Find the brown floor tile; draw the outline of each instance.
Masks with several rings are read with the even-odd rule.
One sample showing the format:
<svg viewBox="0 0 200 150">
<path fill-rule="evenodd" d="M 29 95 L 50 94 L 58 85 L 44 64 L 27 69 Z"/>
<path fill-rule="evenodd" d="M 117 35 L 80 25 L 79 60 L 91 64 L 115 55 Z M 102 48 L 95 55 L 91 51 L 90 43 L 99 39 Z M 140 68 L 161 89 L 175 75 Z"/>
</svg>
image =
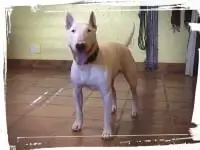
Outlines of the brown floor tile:
<svg viewBox="0 0 200 150">
<path fill-rule="evenodd" d="M 22 115 L 26 114 L 31 111 L 35 108 L 36 108 L 38 107 L 34 105 L 24 104 L 17 103 L 13 103 L 11 104 L 7 104 L 6 107 L 7 107 L 6 110 L 7 114 L 10 115 Z"/>
<path fill-rule="evenodd" d="M 46 104 L 48 105 L 44 105 L 35 109 L 31 112 L 28 114 L 31 116 L 48 117 L 59 118 L 72 118 L 75 110 L 74 107 L 66 106 L 50 105 Z"/>
<path fill-rule="evenodd" d="M 167 124 L 159 125 L 153 124 L 146 122 L 147 123 L 143 122 L 143 123 L 136 120 L 135 121 L 129 122 L 121 122 L 120 127 L 118 132 L 118 136 L 123 135 L 144 135 L 148 134 L 146 135 L 155 134 L 171 134 L 175 133 L 173 126 L 171 124 Z"/>
<path fill-rule="evenodd" d="M 17 75 L 13 73 L 8 73 L 7 71 L 6 78 L 7 81 L 14 79 L 13 78 Z"/>
<path fill-rule="evenodd" d="M 117 92 L 120 91 L 127 91 L 131 88 L 130 87 L 126 80 L 121 80 L 123 81 L 115 81 L 114 85 L 115 89 Z"/>
<path fill-rule="evenodd" d="M 103 121 L 97 120 L 92 120 L 84 119 L 84 121 L 83 128 L 81 132 L 72 132 L 71 130 L 71 126 L 74 122 L 73 118 L 72 120 L 69 120 L 68 125 L 69 126 L 64 126 L 57 131 L 58 132 L 53 133 L 53 135 L 58 136 L 65 136 L 67 137 L 64 139 L 66 139 L 70 138 L 66 136 L 68 136 L 71 136 L 74 141 L 72 142 L 77 146 L 100 146 L 103 144 L 107 144 L 102 141 L 101 136 L 103 129 Z M 62 140 L 58 138 L 53 140 L 51 140 L 53 141 L 49 143 L 51 143 L 55 141 L 58 142 L 63 145 L 64 144 Z M 91 143 L 89 142 L 93 141 L 96 143 Z M 79 136 L 79 138 L 75 138 L 75 137 Z M 115 130 L 116 130 L 116 128 L 112 129 Z M 68 146 L 70 145 L 66 145 L 64 146 Z"/>
<path fill-rule="evenodd" d="M 84 118 L 87 119 L 102 120 L 103 120 L 103 108 L 99 108 L 89 107 L 84 107 L 83 110 Z"/>
<path fill-rule="evenodd" d="M 45 95 L 51 95 L 58 91 L 60 89 L 52 88 L 46 88 L 42 87 L 30 86 L 32 87 L 27 87 L 29 88 L 25 89 L 23 93 L 28 94 Z"/>
<path fill-rule="evenodd" d="M 138 106 L 140 110 L 167 110 L 168 108 L 167 102 L 163 101 L 160 101 L 156 99 L 148 99 L 146 100 L 142 99 L 138 99 Z M 125 105 L 125 109 L 132 109 L 132 100 L 127 100 Z"/>
<path fill-rule="evenodd" d="M 171 111 L 171 114 L 174 125 L 186 125 L 191 124 L 192 112 L 193 111 L 188 109 L 186 110 L 175 110 Z"/>
<path fill-rule="evenodd" d="M 99 120 L 94 120 L 84 119 L 83 127 L 81 131 L 82 132 L 72 132 L 71 128 L 75 120 L 76 119 L 70 119 L 70 120 L 68 119 L 66 124 L 62 126 L 58 127 L 60 128 L 55 132 L 51 134 L 53 135 L 56 136 L 90 136 L 101 135 L 101 134 L 103 130 L 103 121 Z"/>
<path fill-rule="evenodd" d="M 57 87 L 61 87 L 66 85 L 69 81 L 63 78 L 48 77 L 46 78 L 43 80 L 42 80 L 36 84 L 36 86 L 41 87 L 51 87 L 49 88 L 53 87 L 53 88 Z"/>
<path fill-rule="evenodd" d="M 158 92 L 144 92 L 148 90 L 142 90 L 144 91 L 137 90 L 137 98 L 140 99 L 145 99 L 146 100 L 151 99 L 155 99 L 159 101 L 166 101 L 166 94 L 161 92 L 160 93 Z M 128 99 L 132 99 L 132 95 L 130 91 L 128 93 Z"/>
<path fill-rule="evenodd" d="M 103 121 L 99 120 L 92 120 L 84 119 L 83 127 L 81 131 L 79 132 L 72 132 L 71 128 L 75 120 L 76 119 L 70 119 L 72 120 L 68 120 L 66 124 L 58 128 L 60 129 L 58 130 L 51 135 L 56 136 L 67 136 L 78 137 L 76 136 L 81 137 L 101 137 L 101 136 L 103 129 Z M 115 133 L 117 129 L 118 125 L 118 123 L 117 122 L 113 122 L 113 132 Z"/>
<path fill-rule="evenodd" d="M 167 97 L 168 101 L 173 102 L 189 102 L 193 103 L 194 97 L 188 97 L 188 95 L 184 96 L 185 95 L 170 94 L 168 94 Z"/>
<path fill-rule="evenodd" d="M 155 88 L 151 87 L 146 88 L 148 87 L 137 86 L 139 87 L 137 89 L 138 95 L 151 94 L 156 94 L 154 95 L 158 94 L 162 95 L 160 94 L 164 95 L 165 94 L 164 91 L 164 87 Z"/>
<path fill-rule="evenodd" d="M 167 74 L 166 76 L 165 74 L 164 80 L 165 86 L 168 87 L 178 87 L 176 88 L 181 87 L 190 87 L 194 86 L 194 79 L 190 78 L 190 77 L 178 74 Z"/>
<path fill-rule="evenodd" d="M 90 96 L 92 98 L 102 98 L 101 93 L 98 91 L 93 91 Z"/>
<path fill-rule="evenodd" d="M 84 107 L 83 109 L 84 119 L 99 120 L 103 121 L 104 110 L 103 108 L 93 107 Z M 116 116 L 112 116 L 116 119 L 114 120 L 119 120 L 121 112 L 121 110 L 119 109 L 117 109 L 117 114 L 114 115 Z"/>
<path fill-rule="evenodd" d="M 138 72 L 139 77 L 142 79 L 147 79 L 145 80 L 149 79 L 147 80 L 157 79 L 162 80 L 164 76 L 163 73 L 156 72 L 152 72 L 140 71 L 142 72 Z"/>
<path fill-rule="evenodd" d="M 63 90 L 58 93 L 59 96 L 63 96 L 74 97 L 73 90 L 73 88 L 71 88 L 67 86 L 68 87 L 64 87 Z M 86 98 L 91 94 L 91 90 L 89 90 L 84 88 L 82 91 L 83 91 L 83 97 Z"/>
<path fill-rule="evenodd" d="M 164 84 L 163 85 L 163 80 L 159 79 L 151 79 L 147 80 L 149 79 L 144 79 L 142 83 L 144 84 L 140 84 L 144 87 L 148 87 L 146 88 L 151 87 L 150 90 L 153 89 L 162 88 Z"/>
<path fill-rule="evenodd" d="M 11 116 L 11 114 L 7 114 L 6 118 L 7 120 L 7 126 L 9 127 L 18 120 L 21 116 L 22 115 L 16 115 L 12 114 Z"/>
<path fill-rule="evenodd" d="M 21 93 L 18 93 L 14 94 L 7 94 L 6 101 L 7 104 L 13 103 L 12 104 L 16 103 L 23 104 L 30 104 L 35 102 L 37 103 L 45 100 L 47 97 L 46 95 L 41 95 L 37 96 L 39 95 L 25 94 Z"/>
<path fill-rule="evenodd" d="M 173 101 L 171 102 L 170 100 L 169 104 L 170 110 L 174 111 L 179 110 L 184 110 L 182 111 L 187 110 L 191 110 L 193 107 L 193 102 L 188 100 L 183 100 L 182 102 L 180 101 Z"/>
<path fill-rule="evenodd" d="M 124 100 L 128 99 L 128 91 L 116 91 L 116 95 L 118 100 Z M 94 98 L 102 98 L 102 97 L 99 91 L 93 91 L 89 97 Z"/>
<path fill-rule="evenodd" d="M 117 77 L 116 75 L 115 82 L 125 82 L 126 81 L 123 75 L 122 74 L 119 74 Z"/>
<path fill-rule="evenodd" d="M 70 106 L 74 107 L 75 106 L 74 99 L 73 97 L 61 96 L 56 96 L 52 95 L 54 96 L 48 96 L 50 97 L 46 100 L 46 104 L 53 105 L 66 106 Z"/>
<path fill-rule="evenodd" d="M 71 138 L 58 138 L 50 140 L 47 142 L 49 143 L 48 146 L 51 145 L 53 147 L 66 147 L 70 146 L 75 147 L 73 146 L 80 147 L 92 147 L 90 146 L 95 147 L 103 146 L 107 146 L 112 142 L 106 142 L 101 139 L 102 138 L 96 137 L 97 138 L 91 137 L 85 137 L 81 138 L 79 137 L 73 138 L 69 137 Z"/>
<path fill-rule="evenodd" d="M 16 80 L 12 81 L 8 81 L 6 88 L 6 93 L 10 93 L 8 94 L 15 93 L 21 93 L 22 92 L 29 87 L 35 84 L 35 82 L 31 81 L 23 81 Z"/>
<path fill-rule="evenodd" d="M 175 133 L 180 134 L 190 134 L 189 131 L 189 130 L 191 126 L 189 125 L 175 125 L 174 127 Z"/>
<path fill-rule="evenodd" d="M 19 74 L 14 76 L 14 80 L 28 82 L 36 82 L 40 81 L 44 79 L 46 75 L 44 76 L 39 74 L 37 75 L 31 74 L 33 73 L 30 73 L 26 74 Z"/>
<path fill-rule="evenodd" d="M 171 101 L 178 101 L 189 100 L 194 98 L 194 91 L 190 88 L 166 88 L 167 96 L 168 100 Z"/>
<path fill-rule="evenodd" d="M 55 78 L 62 78 L 66 80 L 64 81 L 68 81 L 71 82 L 70 75 L 70 73 L 69 72 L 65 73 L 67 72 L 58 71 L 60 72 L 55 72 L 55 74 L 52 74 L 52 77 Z"/>
<path fill-rule="evenodd" d="M 73 89 L 73 85 L 71 81 L 69 81 L 65 86 L 66 89 Z"/>
<path fill-rule="evenodd" d="M 85 103 L 84 106 L 91 107 L 104 107 L 102 98 L 95 98 L 89 97 Z M 126 101 L 127 100 L 117 100 L 117 107 L 121 109 L 124 105 Z"/>
<path fill-rule="evenodd" d="M 17 137 L 21 137 L 38 136 L 44 136 L 51 135 L 51 133 L 56 131 L 58 129 L 57 126 L 61 126 L 61 124 L 65 124 L 66 120 L 61 118 L 51 118 L 27 116 L 23 119 L 19 121 L 21 122 L 16 123 L 11 129 L 8 129 L 8 132 L 10 136 L 9 141 L 10 139 L 10 144 L 16 144 Z"/>
<path fill-rule="evenodd" d="M 192 89 L 189 87 L 180 87 L 176 88 L 172 87 L 170 88 L 166 88 L 167 95 L 168 94 L 176 94 L 181 95 L 182 94 L 186 95 L 190 95 L 190 96 L 194 94 L 194 90 L 193 92 Z"/>
<path fill-rule="evenodd" d="M 84 102 L 84 106 L 91 107 L 101 107 L 101 109 L 104 105 L 103 106 L 103 102 L 102 98 L 99 98 L 89 97 L 85 103 Z"/>
<path fill-rule="evenodd" d="M 169 115 L 168 111 L 163 110 L 163 111 L 146 110 L 144 111 L 145 110 L 141 111 L 143 110 L 139 111 L 139 115 L 137 119 L 135 119 L 133 120 L 141 123 L 142 123 L 146 125 L 147 123 L 150 124 L 162 125 L 167 124 L 172 124 L 172 122 Z M 122 117 L 122 119 L 120 120 L 127 122 L 125 121 L 130 122 L 131 120 L 131 110 L 124 110 Z"/>
</svg>

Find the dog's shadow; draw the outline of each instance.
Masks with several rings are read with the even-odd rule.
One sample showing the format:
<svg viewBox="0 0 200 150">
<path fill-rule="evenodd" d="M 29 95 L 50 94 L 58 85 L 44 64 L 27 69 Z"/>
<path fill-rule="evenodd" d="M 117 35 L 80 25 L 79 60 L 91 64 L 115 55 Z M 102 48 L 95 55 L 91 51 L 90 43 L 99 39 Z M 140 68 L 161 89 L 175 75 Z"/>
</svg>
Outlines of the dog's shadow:
<svg viewBox="0 0 200 150">
<path fill-rule="evenodd" d="M 116 123 L 114 123 L 113 129 L 114 129 L 118 139 L 124 139 L 129 140 L 133 142 L 131 145 L 137 145 L 135 141 L 140 141 L 140 139 L 148 139 L 151 138 L 150 136 L 142 137 L 139 135 L 147 135 L 160 134 L 171 133 L 173 132 L 172 121 L 171 121 L 167 103 L 166 96 L 162 80 L 161 78 L 155 77 L 152 74 L 154 73 L 147 73 L 151 76 L 147 75 L 144 75 L 140 78 L 138 79 L 139 83 L 137 89 L 137 95 L 139 110 L 139 116 L 136 118 L 131 118 L 131 116 L 130 115 L 130 120 L 128 122 L 127 115 L 131 114 L 131 110 L 123 109 L 122 112 L 120 120 L 117 120 L 117 124 L 118 126 L 116 128 Z M 116 122 L 117 116 L 113 114 L 113 122 L 115 122 Z M 119 142 L 115 144 L 119 145 Z M 120 134 L 122 134 L 121 138 Z"/>
</svg>

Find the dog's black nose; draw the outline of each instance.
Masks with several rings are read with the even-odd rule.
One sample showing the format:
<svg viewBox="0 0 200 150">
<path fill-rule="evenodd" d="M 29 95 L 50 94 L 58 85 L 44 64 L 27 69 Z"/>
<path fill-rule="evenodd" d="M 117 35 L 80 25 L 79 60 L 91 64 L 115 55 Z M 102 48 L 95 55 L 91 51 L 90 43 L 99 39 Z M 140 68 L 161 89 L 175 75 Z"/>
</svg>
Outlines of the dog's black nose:
<svg viewBox="0 0 200 150">
<path fill-rule="evenodd" d="M 74 46 L 76 46 L 76 49 L 81 51 L 85 49 L 86 45 L 85 43 L 78 43 Z"/>
</svg>

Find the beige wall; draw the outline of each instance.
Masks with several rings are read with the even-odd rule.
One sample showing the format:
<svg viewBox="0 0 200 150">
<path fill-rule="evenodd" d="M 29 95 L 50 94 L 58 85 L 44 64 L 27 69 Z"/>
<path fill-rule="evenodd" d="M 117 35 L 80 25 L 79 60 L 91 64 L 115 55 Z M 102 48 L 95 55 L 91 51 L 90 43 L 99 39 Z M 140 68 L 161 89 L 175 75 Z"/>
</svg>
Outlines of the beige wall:
<svg viewBox="0 0 200 150">
<path fill-rule="evenodd" d="M 90 10 L 94 10 L 96 17 L 98 28 L 98 38 L 99 42 L 103 42 L 116 41 L 124 44 L 131 31 L 133 26 L 133 22 L 135 22 L 136 28 L 134 38 L 134 42 L 132 45 L 132 53 L 137 62 L 143 62 L 145 56 L 145 52 L 139 49 L 137 41 L 139 28 L 139 24 L 138 11 L 134 11 L 129 8 L 112 6 L 113 7 L 105 6 L 99 6 L 95 5 L 91 6 L 69 5 L 61 5 L 59 6 L 46 6 L 40 7 L 40 10 L 35 13 L 31 11 L 29 7 L 16 7 L 12 14 L 12 31 L 10 37 L 8 48 L 8 58 L 19 59 L 32 59 L 65 60 L 71 60 L 72 56 L 70 51 L 68 47 L 65 28 L 65 10 L 70 11 L 74 15 L 76 19 L 84 21 L 88 21 L 89 14 Z M 159 62 L 165 62 L 184 63 L 187 46 L 188 34 L 187 30 L 183 26 L 183 22 L 181 28 L 181 32 L 173 33 L 170 22 L 171 16 L 171 11 L 159 11 Z M 40 46 L 40 53 L 36 54 L 30 54 L 30 45 L 35 44 Z M 49 12 L 53 10 L 58 12 Z"/>
</svg>

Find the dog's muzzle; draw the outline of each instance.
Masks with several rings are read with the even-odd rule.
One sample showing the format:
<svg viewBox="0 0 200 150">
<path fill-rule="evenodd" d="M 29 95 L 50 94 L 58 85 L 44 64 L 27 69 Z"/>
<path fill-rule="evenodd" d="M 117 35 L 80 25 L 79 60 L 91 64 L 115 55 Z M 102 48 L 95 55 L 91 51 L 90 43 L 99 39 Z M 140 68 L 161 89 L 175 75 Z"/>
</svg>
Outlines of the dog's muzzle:
<svg viewBox="0 0 200 150">
<path fill-rule="evenodd" d="M 85 50 L 86 46 L 86 44 L 84 43 L 77 43 L 75 46 L 78 52 L 79 51 L 80 52 Z"/>
</svg>

